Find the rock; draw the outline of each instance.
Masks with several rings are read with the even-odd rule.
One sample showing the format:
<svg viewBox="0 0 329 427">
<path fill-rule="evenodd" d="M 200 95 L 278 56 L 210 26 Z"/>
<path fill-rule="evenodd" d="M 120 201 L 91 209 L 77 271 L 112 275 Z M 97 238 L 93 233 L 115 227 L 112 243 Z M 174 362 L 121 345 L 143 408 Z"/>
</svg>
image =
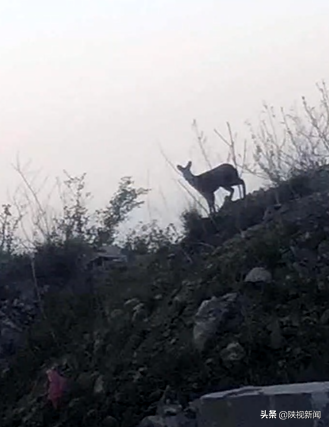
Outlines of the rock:
<svg viewBox="0 0 329 427">
<path fill-rule="evenodd" d="M 157 415 L 153 416 L 149 416 L 143 419 L 141 423 L 137 427 L 197 427 L 196 420 L 187 418 L 183 413 L 174 416 L 162 417 Z"/>
<path fill-rule="evenodd" d="M 187 300 L 185 295 L 183 294 L 177 294 L 173 299 L 173 306 L 174 306 L 176 311 L 178 312 L 182 312 L 185 308 L 187 304 Z"/>
<path fill-rule="evenodd" d="M 204 300 L 201 304 L 195 316 L 195 324 L 193 330 L 193 341 L 195 346 L 199 351 L 203 350 L 206 344 L 215 334 L 223 323 L 225 323 L 229 316 L 234 317 L 234 310 L 239 304 L 238 293 L 229 293 L 220 298 L 213 297 L 209 300 Z M 236 310 L 240 312 L 241 317 L 241 310 Z"/>
<path fill-rule="evenodd" d="M 145 418 L 144 418 L 138 426 L 139 427 L 167 427 L 166 422 L 162 417 L 158 416 L 149 416 Z"/>
<path fill-rule="evenodd" d="M 318 258 L 317 253 L 307 248 L 301 248 L 297 246 L 292 245 L 291 244 L 290 249 L 294 257 L 296 263 L 302 267 L 303 267 L 309 270 L 313 269 L 316 266 Z"/>
<path fill-rule="evenodd" d="M 192 419 L 196 419 L 199 411 L 200 403 L 200 399 L 196 399 L 188 403 L 188 406 L 184 409 L 184 413 L 187 418 Z"/>
<path fill-rule="evenodd" d="M 144 377 L 147 372 L 147 368 L 145 367 L 141 367 L 136 371 L 135 372 L 133 376 L 132 382 L 135 383 L 139 381 Z"/>
<path fill-rule="evenodd" d="M 119 423 L 118 422 L 115 418 L 111 416 L 107 416 L 102 422 L 101 426 L 104 427 L 119 427 Z"/>
<path fill-rule="evenodd" d="M 159 389 L 156 389 L 156 390 L 152 392 L 149 396 L 150 401 L 156 401 L 160 400 L 163 395 L 163 391 Z"/>
<path fill-rule="evenodd" d="M 71 401 L 69 401 L 67 406 L 72 409 L 76 409 L 81 407 L 81 399 L 80 397 L 78 398 L 73 398 L 69 400 Z"/>
<path fill-rule="evenodd" d="M 96 380 L 94 386 L 94 394 L 99 395 L 101 395 L 105 393 L 105 387 L 104 380 L 102 375 L 100 375 Z"/>
<path fill-rule="evenodd" d="M 325 310 L 322 314 L 320 318 L 320 323 L 324 325 L 325 325 L 329 323 L 329 308 Z"/>
<path fill-rule="evenodd" d="M 293 262 L 292 264 L 292 268 L 297 272 L 300 278 L 304 278 L 305 279 L 309 278 L 309 271 L 307 267 L 298 263 L 299 262 Z"/>
<path fill-rule="evenodd" d="M 123 313 L 123 310 L 119 309 L 115 309 L 111 312 L 110 317 L 113 321 L 114 320 L 119 318 L 122 317 Z"/>
<path fill-rule="evenodd" d="M 231 366 L 231 365 L 236 363 L 243 359 L 245 355 L 245 351 L 241 344 L 237 342 L 233 342 L 229 344 L 228 344 L 226 348 L 222 350 L 220 354 L 223 361 L 225 365 Z"/>
<path fill-rule="evenodd" d="M 328 261 L 329 259 L 329 242 L 328 240 L 324 240 L 318 245 L 318 249 L 317 250 L 320 257 L 326 261 Z"/>
<path fill-rule="evenodd" d="M 102 353 L 104 344 L 104 336 L 102 332 L 98 330 L 94 330 L 93 337 L 93 351 L 95 355 L 100 354 Z"/>
<path fill-rule="evenodd" d="M 272 277 L 271 273 L 264 268 L 262 267 L 255 267 L 247 274 L 244 280 L 246 282 L 257 283 L 261 283 L 261 282 L 265 283 L 269 283 L 272 281 Z"/>
<path fill-rule="evenodd" d="M 132 321 L 133 323 L 145 320 L 145 319 L 147 316 L 146 310 L 144 305 L 145 304 L 141 303 L 134 307 L 133 312 Z"/>
<path fill-rule="evenodd" d="M 140 300 L 136 298 L 133 298 L 128 300 L 124 303 L 124 307 L 125 307 L 129 309 L 134 309 L 134 307 L 138 306 L 140 304 Z"/>
</svg>

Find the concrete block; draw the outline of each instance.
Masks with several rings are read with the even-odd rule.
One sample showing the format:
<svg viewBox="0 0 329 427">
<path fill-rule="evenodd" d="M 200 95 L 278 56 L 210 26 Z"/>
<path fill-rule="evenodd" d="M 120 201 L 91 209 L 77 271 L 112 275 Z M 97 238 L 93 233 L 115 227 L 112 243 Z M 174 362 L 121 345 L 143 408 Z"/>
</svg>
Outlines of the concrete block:
<svg viewBox="0 0 329 427">
<path fill-rule="evenodd" d="M 201 397 L 197 422 L 198 427 L 264 427 L 268 425 L 272 427 L 280 426 L 299 427 L 312 427 L 329 426 L 329 382 L 313 382 L 309 383 L 288 384 L 258 387 L 244 387 L 237 389 L 205 395 Z"/>
</svg>

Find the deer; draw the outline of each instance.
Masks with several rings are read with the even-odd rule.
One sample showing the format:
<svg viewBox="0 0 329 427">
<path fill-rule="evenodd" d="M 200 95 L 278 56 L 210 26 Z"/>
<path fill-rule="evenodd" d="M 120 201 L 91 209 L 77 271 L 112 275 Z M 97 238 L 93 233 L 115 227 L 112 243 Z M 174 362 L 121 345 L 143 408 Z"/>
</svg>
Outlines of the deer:
<svg viewBox="0 0 329 427">
<path fill-rule="evenodd" d="M 191 171 L 192 162 L 189 160 L 186 166 L 177 165 L 177 168 L 181 173 L 184 179 L 205 198 L 208 204 L 210 215 L 215 213 L 215 192 L 221 187 L 230 193 L 225 199 L 225 201 L 231 201 L 234 193 L 233 186 L 242 186 L 244 199 L 246 195 L 246 188 L 244 180 L 239 177 L 237 169 L 230 164 L 226 163 L 218 166 L 199 175 L 194 175 Z"/>
</svg>

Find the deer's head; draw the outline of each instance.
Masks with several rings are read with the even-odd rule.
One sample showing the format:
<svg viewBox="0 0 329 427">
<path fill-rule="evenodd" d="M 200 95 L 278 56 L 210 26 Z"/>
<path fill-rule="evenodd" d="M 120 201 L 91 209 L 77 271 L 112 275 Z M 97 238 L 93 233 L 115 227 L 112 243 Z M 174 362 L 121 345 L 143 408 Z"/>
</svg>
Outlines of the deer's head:
<svg viewBox="0 0 329 427">
<path fill-rule="evenodd" d="M 182 165 L 177 165 L 177 168 L 181 173 L 185 180 L 191 184 L 194 182 L 194 176 L 191 171 L 192 162 L 190 160 L 185 167 L 181 166 Z"/>
</svg>

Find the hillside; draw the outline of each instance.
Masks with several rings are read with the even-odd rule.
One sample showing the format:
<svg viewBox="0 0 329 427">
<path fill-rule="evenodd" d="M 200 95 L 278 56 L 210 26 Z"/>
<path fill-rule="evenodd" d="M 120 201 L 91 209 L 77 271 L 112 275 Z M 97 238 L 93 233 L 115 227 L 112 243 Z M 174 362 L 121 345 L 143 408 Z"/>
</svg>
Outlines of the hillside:
<svg viewBox="0 0 329 427">
<path fill-rule="evenodd" d="M 324 168 L 294 178 L 274 189 L 262 190 L 224 206 L 213 219 L 205 218 L 192 220 L 188 233 L 179 244 L 167 246 L 124 270 L 113 270 L 93 285 L 93 293 L 72 294 L 64 287 L 59 291 L 46 293 L 42 298 L 42 311 L 26 334 L 25 344 L 10 358 L 11 369 L 3 369 L 0 385 L 0 411 L 2 427 L 81 426 L 136 426 L 146 416 L 154 415 L 166 387 L 170 386 L 183 408 L 191 401 L 210 391 L 221 390 L 247 385 L 263 385 L 329 379 L 329 170 Z M 60 410 L 51 409 L 44 396 L 47 381 L 46 370 L 55 364 L 65 376 L 70 380 L 70 390 Z M 6 309 L 10 311 L 9 297 L 4 296 Z M 28 268 L 25 276 L 16 280 L 30 280 Z"/>
</svg>

